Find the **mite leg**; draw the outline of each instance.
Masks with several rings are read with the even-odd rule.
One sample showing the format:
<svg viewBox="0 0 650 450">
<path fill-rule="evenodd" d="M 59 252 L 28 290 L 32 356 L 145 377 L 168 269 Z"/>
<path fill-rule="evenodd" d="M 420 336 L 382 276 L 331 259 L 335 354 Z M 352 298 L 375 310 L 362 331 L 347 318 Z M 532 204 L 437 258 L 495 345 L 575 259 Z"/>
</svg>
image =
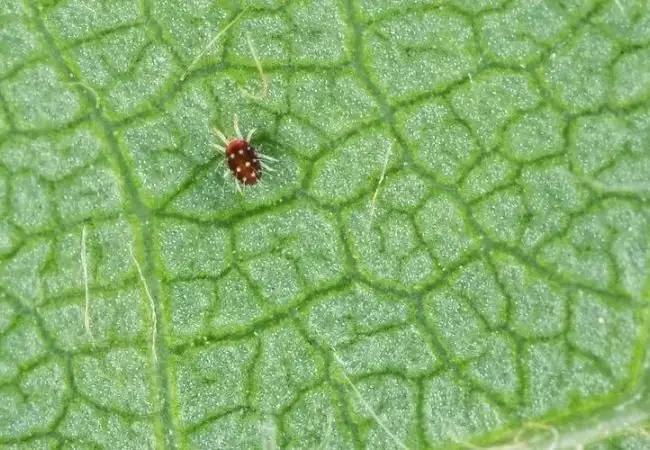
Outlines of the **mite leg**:
<svg viewBox="0 0 650 450">
<path fill-rule="evenodd" d="M 214 133 L 225 145 L 227 147 L 229 143 L 229 141 L 226 137 L 219 129 L 215 128 L 214 131 Z"/>
<path fill-rule="evenodd" d="M 236 135 L 238 139 L 243 139 L 242 133 L 241 132 L 239 128 L 238 122 L 238 118 L 237 114 L 234 115 L 233 124 Z"/>
</svg>

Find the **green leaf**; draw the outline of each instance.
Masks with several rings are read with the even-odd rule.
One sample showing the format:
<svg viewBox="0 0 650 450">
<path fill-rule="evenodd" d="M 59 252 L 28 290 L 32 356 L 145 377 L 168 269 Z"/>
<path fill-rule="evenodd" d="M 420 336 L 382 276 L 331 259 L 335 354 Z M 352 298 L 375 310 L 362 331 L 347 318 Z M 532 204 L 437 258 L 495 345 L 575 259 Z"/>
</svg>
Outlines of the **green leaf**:
<svg viewBox="0 0 650 450">
<path fill-rule="evenodd" d="M 0 3 L 0 447 L 13 449 L 150 448 L 529 448 L 644 449 L 650 447 L 650 202 L 650 10 L 646 0 L 244 0 L 240 3 L 223 0 L 5 0 Z M 233 179 L 223 179 L 224 163 L 213 128 L 233 137 L 235 115 L 244 134 L 255 128 L 254 147 L 277 160 L 258 184 L 239 192 Z M 249 39 L 265 73 L 259 75 Z"/>
</svg>

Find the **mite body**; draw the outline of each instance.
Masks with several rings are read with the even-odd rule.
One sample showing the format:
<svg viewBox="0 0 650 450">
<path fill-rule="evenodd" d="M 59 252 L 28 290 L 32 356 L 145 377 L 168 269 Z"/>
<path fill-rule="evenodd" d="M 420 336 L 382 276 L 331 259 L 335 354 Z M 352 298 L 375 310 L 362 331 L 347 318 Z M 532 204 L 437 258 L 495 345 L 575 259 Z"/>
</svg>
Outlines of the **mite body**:
<svg viewBox="0 0 650 450">
<path fill-rule="evenodd" d="M 224 145 L 222 148 L 226 159 L 227 171 L 225 175 L 232 174 L 238 182 L 244 185 L 253 185 L 258 183 L 261 179 L 264 171 L 273 171 L 265 161 L 275 161 L 275 159 L 260 153 L 251 145 L 251 140 L 255 131 L 254 129 L 249 132 L 246 138 L 244 138 L 239 128 L 236 114 L 234 117 L 234 129 L 237 136 L 229 140 L 219 129 L 215 129 L 215 134 L 220 138 Z"/>
<path fill-rule="evenodd" d="M 262 164 L 256 151 L 249 141 L 237 138 L 230 141 L 225 149 L 225 153 L 228 167 L 237 180 L 243 184 L 248 185 L 256 184 L 260 180 L 262 173 Z"/>
</svg>

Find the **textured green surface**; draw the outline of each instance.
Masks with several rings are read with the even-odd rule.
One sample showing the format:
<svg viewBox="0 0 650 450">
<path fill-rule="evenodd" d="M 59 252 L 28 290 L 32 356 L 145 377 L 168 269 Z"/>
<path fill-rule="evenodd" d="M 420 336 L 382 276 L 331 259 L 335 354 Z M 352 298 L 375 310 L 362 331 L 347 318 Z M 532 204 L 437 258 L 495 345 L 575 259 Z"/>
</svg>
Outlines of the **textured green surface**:
<svg viewBox="0 0 650 450">
<path fill-rule="evenodd" d="M 162 448 L 452 448 L 456 447 L 650 449 L 650 384 L 648 347 L 650 280 L 650 9 L 646 0 L 244 0 L 6 0 L 0 1 L 0 448 Z M 257 127 L 255 144 L 277 160 L 275 174 L 240 195 L 222 179 L 223 159 L 212 147 L 214 125 L 231 134 L 235 112 L 245 132 Z M 252 37 L 269 80 L 269 96 L 259 101 L 242 95 L 242 88 L 255 92 L 262 86 L 245 35 Z M 181 75 L 214 35 L 248 5 L 248 10 L 180 82 Z"/>
</svg>

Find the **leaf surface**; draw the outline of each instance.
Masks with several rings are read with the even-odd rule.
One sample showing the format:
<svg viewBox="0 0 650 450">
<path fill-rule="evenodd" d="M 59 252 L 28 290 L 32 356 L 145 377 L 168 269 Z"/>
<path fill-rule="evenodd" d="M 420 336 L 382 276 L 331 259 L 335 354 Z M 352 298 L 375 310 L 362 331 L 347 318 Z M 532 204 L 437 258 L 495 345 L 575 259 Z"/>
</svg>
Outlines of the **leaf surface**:
<svg viewBox="0 0 650 450">
<path fill-rule="evenodd" d="M 0 448 L 467 448 L 547 448 L 642 449 L 650 447 L 648 328 L 650 287 L 650 12 L 646 0 L 409 0 L 251 0 L 246 2 L 163 0 L 7 0 L 0 3 Z M 214 126 L 231 138 L 235 114 L 245 135 L 254 128 L 253 146 L 277 160 L 259 183 L 239 193 L 232 179 L 223 179 L 224 163 Z M 247 42 L 250 37 L 268 80 L 268 96 L 255 99 L 264 86 Z M 213 37 L 230 23 L 231 27 L 208 48 Z"/>
</svg>

